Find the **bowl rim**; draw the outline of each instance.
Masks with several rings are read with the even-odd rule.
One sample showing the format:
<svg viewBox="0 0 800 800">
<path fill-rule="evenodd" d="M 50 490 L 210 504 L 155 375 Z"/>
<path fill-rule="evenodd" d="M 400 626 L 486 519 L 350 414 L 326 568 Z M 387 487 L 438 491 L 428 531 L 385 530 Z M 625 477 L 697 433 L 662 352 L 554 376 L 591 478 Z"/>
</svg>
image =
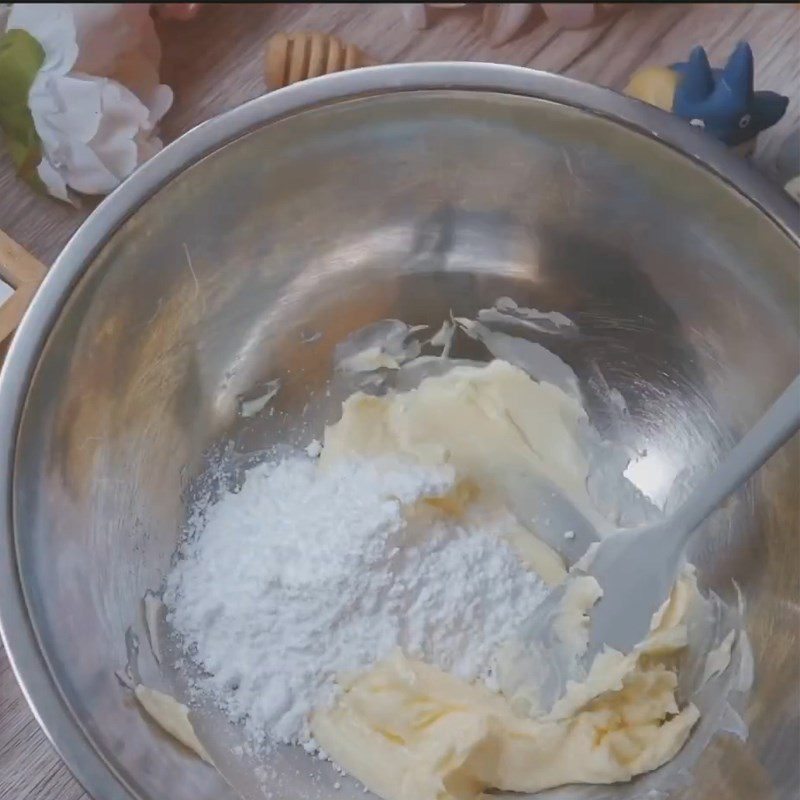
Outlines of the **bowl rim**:
<svg viewBox="0 0 800 800">
<path fill-rule="evenodd" d="M 98 205 L 74 234 L 49 271 L 17 331 L 0 373 L 0 524 L 0 635 L 19 685 L 37 721 L 75 777 L 92 797 L 108 800 L 145 800 L 107 757 L 97 750 L 55 682 L 28 611 L 16 553 L 13 517 L 13 493 L 17 435 L 30 383 L 47 339 L 71 291 L 92 262 L 95 255 L 132 213 L 168 182 L 207 155 L 258 128 L 312 108 L 348 100 L 402 92 L 440 90 L 475 91 L 543 99 L 598 115 L 667 146 L 717 177 L 764 213 L 800 248 L 800 220 L 792 200 L 743 159 L 712 138 L 669 113 L 606 88 L 530 68 L 490 63 L 448 61 L 375 66 L 316 78 L 268 93 L 200 124 L 180 136 L 139 169 Z"/>
</svg>

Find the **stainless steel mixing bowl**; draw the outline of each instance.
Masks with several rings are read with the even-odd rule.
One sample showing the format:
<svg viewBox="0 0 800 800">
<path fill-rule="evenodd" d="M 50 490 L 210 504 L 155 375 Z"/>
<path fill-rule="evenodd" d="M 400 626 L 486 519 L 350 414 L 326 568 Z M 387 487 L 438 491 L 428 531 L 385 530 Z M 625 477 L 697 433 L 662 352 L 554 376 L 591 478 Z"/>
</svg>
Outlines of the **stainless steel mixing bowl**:
<svg viewBox="0 0 800 800">
<path fill-rule="evenodd" d="M 184 493 L 213 444 L 230 437 L 241 454 L 273 442 L 312 436 L 335 410 L 321 402 L 335 344 L 349 333 L 382 317 L 437 325 L 451 312 L 470 315 L 505 294 L 525 306 L 563 311 L 579 324 L 579 337 L 543 342 L 576 368 L 595 424 L 611 438 L 626 434 L 643 452 L 636 478 L 662 500 L 675 479 L 703 471 L 787 384 L 799 366 L 797 212 L 742 162 L 679 120 L 616 94 L 551 75 L 497 65 L 438 64 L 382 67 L 326 77 L 263 97 L 198 127 L 164 150 L 101 205 L 71 241 L 48 276 L 15 339 L 2 374 L 0 424 L 0 598 L 4 639 L 23 688 L 39 720 L 75 774 L 98 800 L 222 800 L 236 795 L 222 778 L 166 739 L 147 721 L 113 674 L 127 662 L 126 629 L 142 632 L 140 598 L 166 574 L 185 517 Z M 746 800 L 797 796 L 800 633 L 798 626 L 798 439 L 776 456 L 745 493 L 709 525 L 694 554 L 704 584 L 730 598 L 734 578 L 744 591 L 757 680 L 744 710 L 749 739 L 718 735 L 697 766 L 691 783 L 672 797 Z M 270 764 L 290 782 L 277 800 L 333 797 L 331 770 L 295 750 L 277 753 Z M 241 418 L 238 403 L 274 378 L 283 380 L 275 417 Z M 248 767 L 212 745 L 229 779 L 248 797 L 261 797 Z M 607 387 L 619 389 L 629 408 L 626 430 L 615 429 L 602 398 Z M 575 790 L 578 797 L 630 797 L 630 788 Z M 336 798 L 364 796 L 346 780 Z M 144 679 L 160 680 L 143 652 Z M 201 735 L 217 723 L 201 713 Z"/>
</svg>

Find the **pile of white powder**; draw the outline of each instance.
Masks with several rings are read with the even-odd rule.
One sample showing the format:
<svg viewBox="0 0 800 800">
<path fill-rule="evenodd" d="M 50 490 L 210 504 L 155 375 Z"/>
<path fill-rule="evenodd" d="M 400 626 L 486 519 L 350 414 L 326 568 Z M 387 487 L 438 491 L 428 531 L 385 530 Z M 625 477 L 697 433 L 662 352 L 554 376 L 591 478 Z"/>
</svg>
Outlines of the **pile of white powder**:
<svg viewBox="0 0 800 800">
<path fill-rule="evenodd" d="M 547 594 L 545 585 L 497 535 L 504 516 L 460 521 L 447 517 L 421 525 L 410 507 L 421 498 L 442 495 L 454 486 L 454 473 L 448 468 L 424 468 L 392 461 L 344 463 L 324 471 L 309 459 L 294 456 L 276 465 L 265 464 L 250 470 L 241 491 L 224 495 L 206 512 L 204 527 L 191 537 L 166 584 L 168 619 L 190 657 L 205 673 L 197 681 L 199 688 L 211 694 L 234 721 L 242 721 L 250 738 L 260 742 L 308 742 L 311 710 L 334 702 L 337 674 L 367 669 L 399 648 L 409 657 L 424 660 L 469 681 L 487 676 L 498 647 L 513 638 Z"/>
</svg>

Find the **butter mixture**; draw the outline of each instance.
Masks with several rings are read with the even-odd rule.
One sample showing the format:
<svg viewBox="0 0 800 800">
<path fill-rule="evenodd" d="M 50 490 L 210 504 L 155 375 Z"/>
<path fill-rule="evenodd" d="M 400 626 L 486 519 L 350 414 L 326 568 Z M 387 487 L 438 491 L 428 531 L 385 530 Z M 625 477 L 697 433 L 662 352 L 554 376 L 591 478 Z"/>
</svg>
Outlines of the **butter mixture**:
<svg viewBox="0 0 800 800">
<path fill-rule="evenodd" d="M 294 457 L 251 470 L 240 492 L 225 495 L 208 512 L 202 532 L 169 577 L 165 598 L 171 610 L 167 619 L 181 632 L 186 650 L 204 670 L 198 685 L 215 695 L 233 720 L 243 720 L 249 736 L 276 742 L 309 744 L 308 722 L 314 707 L 330 705 L 338 695 L 338 676 L 370 668 L 397 648 L 468 681 L 489 675 L 493 656 L 506 641 L 514 640 L 548 592 L 543 581 L 522 563 L 501 535 L 516 524 L 503 510 L 465 507 L 451 514 L 455 505 L 466 502 L 450 465 L 424 466 L 394 459 L 345 460 L 322 470 L 308 458 Z"/>
<path fill-rule="evenodd" d="M 573 683 L 549 713 L 536 715 L 536 688 L 518 680 L 508 695 L 466 682 L 400 652 L 363 674 L 343 679 L 345 693 L 332 708 L 319 709 L 312 718 L 312 732 L 326 753 L 380 796 L 390 800 L 436 800 L 476 798 L 489 789 L 532 792 L 569 783 L 609 783 L 624 781 L 664 764 L 681 749 L 699 715 L 694 705 L 677 706 L 675 656 L 687 643 L 684 614 L 693 585 L 689 579 L 677 588 L 649 638 L 631 655 L 608 651 L 597 658 L 583 684 Z M 579 440 L 587 418 L 579 402 L 551 384 L 539 383 L 506 362 L 495 361 L 486 366 L 459 366 L 442 376 L 425 379 L 415 391 L 378 397 L 357 394 L 346 401 L 341 420 L 327 429 L 321 463 L 324 468 L 353 456 L 374 458 L 399 453 L 419 464 L 449 464 L 483 502 L 513 504 L 515 492 L 525 491 L 525 481 L 542 474 L 585 505 L 591 502 L 586 494 L 588 462 Z M 508 539 L 524 563 L 554 585 L 567 575 L 556 553 L 519 524 Z M 579 594 L 584 606 L 571 613 L 572 629 L 563 636 L 582 638 L 580 626 L 596 597 L 588 577 L 589 590 Z M 513 650 L 525 650 L 525 642 L 510 640 L 495 654 L 498 669 L 513 673 Z"/>
<path fill-rule="evenodd" d="M 630 654 L 606 649 L 586 670 L 577 667 L 564 693 L 550 709 L 540 706 L 539 689 L 547 656 L 531 647 L 529 630 L 550 585 L 572 582 L 552 627 L 555 641 L 578 662 L 587 641 L 589 612 L 600 591 L 591 575 L 569 574 L 559 554 L 541 538 L 521 511 L 534 480 L 554 485 L 589 516 L 599 513 L 586 490 L 591 466 L 585 443 L 592 432 L 578 396 L 500 359 L 485 365 L 459 364 L 422 380 L 416 388 L 373 396 L 358 391 L 344 402 L 340 420 L 326 429 L 318 460 L 301 454 L 251 469 L 240 491 L 222 496 L 206 513 L 168 579 L 165 595 L 167 618 L 188 657 L 200 670 L 194 686 L 213 697 L 256 743 L 291 742 L 322 753 L 385 800 L 476 800 L 492 789 L 532 792 L 571 783 L 612 784 L 658 768 L 679 753 L 699 718 L 698 708 L 678 696 L 680 655 L 687 648 L 687 609 L 698 595 L 692 570 L 687 570 L 654 620 L 649 636 Z"/>
</svg>

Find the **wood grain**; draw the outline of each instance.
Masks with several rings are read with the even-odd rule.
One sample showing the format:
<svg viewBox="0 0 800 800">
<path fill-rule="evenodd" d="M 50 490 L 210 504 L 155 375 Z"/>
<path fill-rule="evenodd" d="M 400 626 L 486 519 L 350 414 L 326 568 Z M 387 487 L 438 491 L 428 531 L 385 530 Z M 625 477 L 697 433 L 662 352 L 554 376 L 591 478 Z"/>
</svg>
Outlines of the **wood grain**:
<svg viewBox="0 0 800 800">
<path fill-rule="evenodd" d="M 755 53 L 757 88 L 768 88 L 790 95 L 791 102 L 784 120 L 760 137 L 755 162 L 768 174 L 781 143 L 800 123 L 800 14 L 796 4 L 635 5 L 590 30 L 562 31 L 536 15 L 517 38 L 500 47 L 491 48 L 484 37 L 478 9 L 445 12 L 428 31 L 417 33 L 406 27 L 398 8 L 388 5 L 280 5 L 208 5 L 192 23 L 159 22 L 164 52 L 162 76 L 176 91 L 176 103 L 161 128 L 167 142 L 196 124 L 263 93 L 263 57 L 266 38 L 279 31 L 317 30 L 335 35 L 362 48 L 370 56 L 381 62 L 459 59 L 513 63 L 557 72 L 621 90 L 634 70 L 648 64 L 665 64 L 685 59 L 693 44 L 704 43 L 714 65 L 725 60 L 739 39 L 749 39 Z M 15 683 L 7 658 L 0 648 L 0 800 L 88 800 L 40 732 Z M 91 202 L 78 210 L 37 195 L 16 179 L 7 159 L 0 160 L 0 228 L 49 265 L 91 209 Z"/>
</svg>

